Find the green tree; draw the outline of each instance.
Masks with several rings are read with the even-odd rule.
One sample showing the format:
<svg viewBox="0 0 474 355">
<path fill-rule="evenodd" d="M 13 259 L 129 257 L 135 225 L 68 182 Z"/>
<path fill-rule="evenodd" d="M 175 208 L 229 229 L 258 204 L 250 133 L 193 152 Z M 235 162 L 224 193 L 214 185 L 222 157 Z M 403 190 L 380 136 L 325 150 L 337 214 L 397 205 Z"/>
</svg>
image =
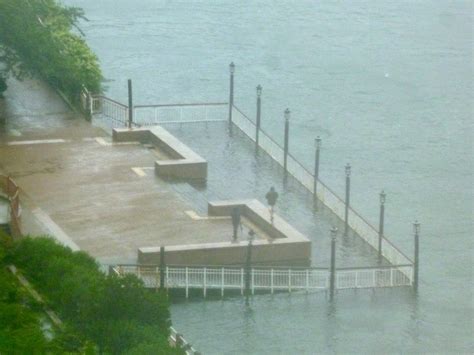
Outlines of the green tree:
<svg viewBox="0 0 474 355">
<path fill-rule="evenodd" d="M 87 45 L 83 38 L 77 24 L 78 20 L 85 17 L 83 11 L 79 8 L 62 6 L 55 0 L 0 0 L 0 60 L 6 67 L 3 74 L 8 73 L 20 79 L 26 76 L 38 76 L 46 81 L 52 86 L 61 90 L 72 100 L 76 100 L 84 86 L 91 92 L 100 92 L 102 76 L 97 58 Z"/>
<path fill-rule="evenodd" d="M 98 264 L 89 256 L 82 252 L 74 252 L 56 243 L 52 239 L 46 237 L 26 238 L 15 244 L 7 258 L 22 269 L 33 284 L 44 295 L 48 302 L 60 315 L 83 339 L 88 339 L 97 345 L 100 353 L 122 354 L 132 349 L 141 349 L 141 343 L 151 344 L 164 353 L 175 353 L 168 343 L 170 320 L 169 305 L 166 295 L 150 291 L 144 287 L 143 282 L 132 274 L 121 278 L 115 275 L 106 276 L 99 269 Z"/>
</svg>

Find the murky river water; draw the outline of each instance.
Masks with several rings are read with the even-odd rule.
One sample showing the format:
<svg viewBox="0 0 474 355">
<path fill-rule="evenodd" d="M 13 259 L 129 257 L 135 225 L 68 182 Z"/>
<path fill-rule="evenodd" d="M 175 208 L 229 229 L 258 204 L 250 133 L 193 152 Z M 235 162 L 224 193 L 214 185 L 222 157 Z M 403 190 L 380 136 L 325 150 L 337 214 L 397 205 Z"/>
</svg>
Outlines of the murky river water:
<svg viewBox="0 0 474 355">
<path fill-rule="evenodd" d="M 297 1 L 277 2 L 266 0 L 250 2 L 229 1 L 67 0 L 66 4 L 83 6 L 90 21 L 82 25 L 88 42 L 99 56 L 108 84 L 107 95 L 126 103 L 126 79 L 133 78 L 135 104 L 227 100 L 229 62 L 236 62 L 236 104 L 251 115 L 255 109 L 255 85 L 263 85 L 263 127 L 281 140 L 283 129 L 283 109 L 292 109 L 290 150 L 310 168 L 313 157 L 313 139 L 319 134 L 323 140 L 321 178 L 343 195 L 345 162 L 353 164 L 353 205 L 372 221 L 377 222 L 378 192 L 383 188 L 387 191 L 386 232 L 409 255 L 413 253 L 412 222 L 416 217 L 422 222 L 420 292 L 416 297 L 408 290 L 389 290 L 340 292 L 331 306 L 323 294 L 299 294 L 256 297 L 248 309 L 240 298 L 208 302 L 198 301 L 172 305 L 173 322 L 199 350 L 207 354 L 326 353 L 440 353 L 473 351 L 473 181 L 472 148 L 473 36 L 472 28 L 473 6 L 471 1 L 358 1 L 336 2 Z"/>
</svg>

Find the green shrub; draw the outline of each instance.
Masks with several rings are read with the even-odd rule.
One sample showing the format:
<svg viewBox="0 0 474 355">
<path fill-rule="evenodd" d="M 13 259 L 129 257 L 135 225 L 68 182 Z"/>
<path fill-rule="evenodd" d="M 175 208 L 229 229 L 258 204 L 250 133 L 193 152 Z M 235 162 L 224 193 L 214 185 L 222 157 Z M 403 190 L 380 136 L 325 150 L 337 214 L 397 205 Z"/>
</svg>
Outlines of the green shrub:
<svg viewBox="0 0 474 355">
<path fill-rule="evenodd" d="M 175 352 L 168 346 L 167 339 L 169 335 L 170 315 L 166 296 L 146 289 L 141 280 L 132 275 L 121 277 L 113 275 L 107 276 L 101 272 L 97 263 L 84 252 L 73 252 L 68 248 L 58 245 L 53 239 L 45 237 L 26 238 L 17 243 L 6 258 L 23 270 L 27 277 L 43 295 L 53 309 L 82 336 L 94 342 L 100 350 L 116 354 L 140 347 L 143 342 L 158 344 L 165 351 Z"/>
<path fill-rule="evenodd" d="M 3 97 L 3 93 L 7 90 L 7 86 L 5 77 L 2 75 L 0 75 L 0 98 Z"/>
</svg>

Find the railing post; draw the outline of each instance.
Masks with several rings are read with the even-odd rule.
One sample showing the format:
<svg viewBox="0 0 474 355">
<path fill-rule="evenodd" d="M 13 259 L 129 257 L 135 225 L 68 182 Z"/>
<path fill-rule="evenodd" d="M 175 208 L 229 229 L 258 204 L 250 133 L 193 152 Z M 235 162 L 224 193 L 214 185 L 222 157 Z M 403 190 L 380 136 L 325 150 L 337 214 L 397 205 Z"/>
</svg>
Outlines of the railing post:
<svg viewBox="0 0 474 355">
<path fill-rule="evenodd" d="M 204 267 L 203 280 L 203 294 L 204 298 L 206 298 L 207 292 L 206 285 L 207 287 L 207 274 L 206 270 L 207 271 L 206 267 Z"/>
<path fill-rule="evenodd" d="M 165 270 L 166 266 L 165 261 L 165 248 L 166 247 L 162 246 L 160 248 L 160 290 L 163 291 L 165 286 Z"/>
<path fill-rule="evenodd" d="M 241 295 L 245 294 L 244 293 L 244 270 L 245 269 L 241 268 Z"/>
<path fill-rule="evenodd" d="M 316 151 L 315 154 L 314 176 L 314 187 L 313 185 L 314 193 L 314 199 L 317 200 L 317 184 L 319 176 L 319 166 L 320 154 L 321 142 L 321 138 L 318 136 L 315 140 Z"/>
<path fill-rule="evenodd" d="M 248 247 L 247 248 L 246 269 L 245 291 L 246 299 L 246 305 L 250 304 L 249 303 L 250 287 L 252 286 L 250 285 L 251 279 L 251 261 L 252 243 L 252 239 L 249 239 Z"/>
<path fill-rule="evenodd" d="M 415 243 L 414 258 L 414 275 L 413 286 L 415 291 L 419 290 L 418 289 L 419 278 L 419 239 L 420 223 L 416 220 L 413 225 L 414 229 L 414 239 Z"/>
<path fill-rule="evenodd" d="M 221 297 L 224 297 L 224 290 L 225 282 L 224 284 L 225 276 L 225 272 L 223 267 L 221 271 L 222 276 L 221 285 Z"/>
<path fill-rule="evenodd" d="M 379 229 L 378 250 L 378 254 L 379 260 L 381 260 L 382 254 L 382 243 L 384 232 L 384 207 L 386 196 L 386 195 L 383 190 L 380 194 L 380 206 L 379 225 Z"/>
<path fill-rule="evenodd" d="M 133 103 L 132 84 L 132 80 L 130 79 L 128 79 L 128 123 L 128 128 L 130 129 L 132 128 L 133 120 Z"/>
<path fill-rule="evenodd" d="M 190 297 L 189 296 L 189 282 L 188 271 L 188 267 L 186 267 L 185 270 L 185 282 L 186 286 L 185 290 L 186 294 L 186 298 Z"/>
<path fill-rule="evenodd" d="M 93 113 L 94 113 L 93 108 L 93 98 L 91 94 L 89 93 L 87 94 L 89 107 L 90 116 L 92 117 Z"/>
<path fill-rule="evenodd" d="M 349 163 L 345 166 L 346 181 L 345 204 L 345 221 L 344 236 L 347 236 L 349 227 L 348 226 L 349 213 L 350 197 L 350 183 L 351 167 Z"/>
<path fill-rule="evenodd" d="M 259 145 L 259 134 L 261 123 L 261 99 L 262 89 L 261 85 L 258 85 L 256 89 L 257 93 L 257 105 L 256 124 L 256 149 L 258 149 Z"/>
<path fill-rule="evenodd" d="M 271 294 L 275 293 L 274 292 L 274 270 L 272 267 L 271 272 Z"/>
<path fill-rule="evenodd" d="M 229 66 L 230 74 L 230 82 L 229 101 L 229 113 L 228 117 L 229 121 L 229 125 L 231 128 L 232 118 L 232 112 L 234 100 L 234 79 L 235 65 L 232 61 Z"/>
<path fill-rule="evenodd" d="M 306 269 L 306 292 L 310 291 L 309 290 L 309 269 Z"/>
<path fill-rule="evenodd" d="M 288 272 L 288 279 L 289 293 L 291 293 L 292 289 L 291 277 L 292 273 L 291 274 L 291 269 L 289 269 Z"/>
<path fill-rule="evenodd" d="M 284 168 L 285 174 L 287 171 L 287 159 L 289 148 L 289 126 L 290 110 L 287 108 L 284 113 L 285 121 L 284 143 Z"/>
<path fill-rule="evenodd" d="M 255 271 L 252 267 L 251 272 L 251 291 L 252 295 L 254 295 L 255 281 Z"/>
<path fill-rule="evenodd" d="M 175 344 L 176 348 L 180 349 L 183 345 L 183 339 L 181 334 L 180 333 L 176 333 L 175 338 Z"/>
<path fill-rule="evenodd" d="M 336 269 L 335 271 L 336 254 L 336 250 L 335 245 L 336 247 L 336 241 L 337 229 L 338 228 L 334 227 L 331 230 L 331 246 L 330 277 L 330 300 L 333 300 L 334 296 L 335 286 L 335 277 Z"/>
</svg>

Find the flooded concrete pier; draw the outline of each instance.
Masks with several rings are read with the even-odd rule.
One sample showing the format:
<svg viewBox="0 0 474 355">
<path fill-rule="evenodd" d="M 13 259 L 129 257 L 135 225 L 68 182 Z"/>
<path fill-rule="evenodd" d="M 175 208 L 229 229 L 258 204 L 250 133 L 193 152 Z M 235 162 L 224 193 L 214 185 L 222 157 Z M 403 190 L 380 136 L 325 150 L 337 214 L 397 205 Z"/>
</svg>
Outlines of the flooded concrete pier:
<svg viewBox="0 0 474 355">
<path fill-rule="evenodd" d="M 137 263 L 137 249 L 145 247 L 204 245 L 215 243 L 230 243 L 232 236 L 232 225 L 229 217 L 210 217 L 198 211 L 168 182 L 156 177 L 154 171 L 155 161 L 169 154 L 158 146 L 153 147 L 137 142 L 115 142 L 103 131 L 71 113 L 58 97 L 42 84 L 35 82 L 11 82 L 12 89 L 7 97 L 7 123 L 1 136 L 0 151 L 0 165 L 2 172 L 11 175 L 21 188 L 21 195 L 24 206 L 24 234 L 50 234 L 73 249 L 86 251 L 104 264 Z M 244 217 L 239 239 L 247 240 L 248 229 L 256 227 L 254 222 Z M 256 243 L 271 239 L 269 232 L 258 230 Z M 310 254 L 309 247 L 306 255 Z"/>
</svg>

